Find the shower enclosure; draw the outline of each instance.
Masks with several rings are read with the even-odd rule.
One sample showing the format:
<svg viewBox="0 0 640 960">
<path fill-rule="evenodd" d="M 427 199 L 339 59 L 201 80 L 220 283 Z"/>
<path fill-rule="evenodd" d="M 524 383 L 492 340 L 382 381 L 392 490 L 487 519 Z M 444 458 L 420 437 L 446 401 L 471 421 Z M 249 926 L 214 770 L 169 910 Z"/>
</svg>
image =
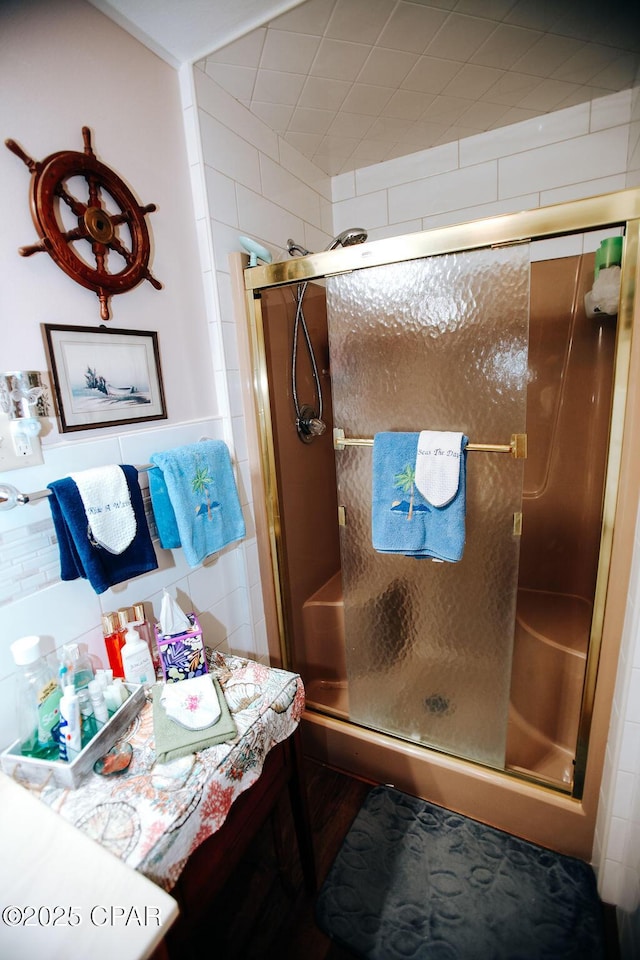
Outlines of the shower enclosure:
<svg viewBox="0 0 640 960">
<path fill-rule="evenodd" d="M 640 190 L 371 243 L 244 271 L 263 484 L 264 521 L 282 663 L 301 674 L 308 697 L 302 736 L 309 755 L 374 781 L 385 782 L 547 845 L 586 857 L 590 851 L 621 613 L 607 591 L 611 571 L 614 519 L 621 470 L 637 256 Z M 467 437 L 465 547 L 459 563 L 441 563 L 372 549 L 372 444 L 375 433 L 424 430 L 460 431 Z M 318 368 L 301 366 L 296 373 L 300 395 L 321 376 L 327 432 L 303 445 L 296 430 L 291 394 L 291 340 L 294 317 L 291 284 L 306 281 L 305 314 Z M 625 235 L 618 316 L 585 314 L 584 297 L 593 287 L 596 248 L 603 237 Z M 403 509 L 413 497 L 411 469 L 398 474 L 396 509 Z M 563 236 L 576 252 L 558 257 L 549 250 L 550 238 Z"/>
</svg>

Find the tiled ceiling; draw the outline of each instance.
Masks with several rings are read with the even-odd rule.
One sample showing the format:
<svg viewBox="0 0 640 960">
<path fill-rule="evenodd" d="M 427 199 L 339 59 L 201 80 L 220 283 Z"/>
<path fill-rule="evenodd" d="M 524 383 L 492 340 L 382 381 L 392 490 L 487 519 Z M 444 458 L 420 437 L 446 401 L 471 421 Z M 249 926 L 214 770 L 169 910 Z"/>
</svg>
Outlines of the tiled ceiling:
<svg viewBox="0 0 640 960">
<path fill-rule="evenodd" d="M 220 85 L 324 171 L 334 175 L 521 121 L 632 87 L 640 78 L 640 0 L 604 4 L 593 0 L 309 0 L 202 59 L 199 65 Z"/>
</svg>

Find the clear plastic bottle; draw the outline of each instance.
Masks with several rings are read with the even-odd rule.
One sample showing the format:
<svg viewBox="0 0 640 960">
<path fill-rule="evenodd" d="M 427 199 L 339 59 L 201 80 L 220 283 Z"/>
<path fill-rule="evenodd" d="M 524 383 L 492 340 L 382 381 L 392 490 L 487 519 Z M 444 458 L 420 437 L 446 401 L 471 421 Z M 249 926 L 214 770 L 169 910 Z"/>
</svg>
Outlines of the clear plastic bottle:
<svg viewBox="0 0 640 960">
<path fill-rule="evenodd" d="M 88 689 L 97 728 L 102 727 L 109 719 L 107 706 L 104 694 L 104 688 L 101 684 L 99 679 L 95 679 L 89 683 Z"/>
<path fill-rule="evenodd" d="M 76 642 L 68 643 L 63 646 L 63 661 L 72 677 L 75 687 L 77 693 L 87 688 L 90 681 L 94 679 L 94 671 L 90 660 L 87 654 L 81 652 L 79 646 Z"/>
<path fill-rule="evenodd" d="M 17 713 L 19 742 L 22 754 L 41 759 L 53 760 L 58 758 L 59 752 L 60 701 L 62 693 L 54 670 L 42 653 L 40 637 L 31 635 L 18 639 L 11 646 L 12 656 L 19 669 L 17 679 Z"/>
<path fill-rule="evenodd" d="M 81 733 L 82 747 L 86 746 L 93 738 L 96 734 L 98 729 L 88 687 L 78 690 L 78 696 L 80 708 L 81 720 Z"/>
</svg>

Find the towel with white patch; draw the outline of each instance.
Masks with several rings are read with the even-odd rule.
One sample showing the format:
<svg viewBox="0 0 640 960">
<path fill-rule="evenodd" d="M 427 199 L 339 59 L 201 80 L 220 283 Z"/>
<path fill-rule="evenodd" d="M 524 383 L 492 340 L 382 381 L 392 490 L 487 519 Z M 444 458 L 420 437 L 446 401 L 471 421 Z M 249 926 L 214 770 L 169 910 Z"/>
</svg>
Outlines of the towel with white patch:
<svg viewBox="0 0 640 960">
<path fill-rule="evenodd" d="M 433 507 L 443 507 L 452 501 L 457 494 L 460 482 L 460 471 L 463 434 L 458 432 L 430 431 L 424 430 L 419 433 L 415 470 L 415 484 L 422 495 Z"/>
<path fill-rule="evenodd" d="M 126 476 L 120 466 L 116 465 L 103 466 L 69 474 L 71 478 L 77 486 L 87 518 L 91 539 L 110 553 L 118 555 L 128 548 L 135 537 L 137 525 Z"/>
</svg>

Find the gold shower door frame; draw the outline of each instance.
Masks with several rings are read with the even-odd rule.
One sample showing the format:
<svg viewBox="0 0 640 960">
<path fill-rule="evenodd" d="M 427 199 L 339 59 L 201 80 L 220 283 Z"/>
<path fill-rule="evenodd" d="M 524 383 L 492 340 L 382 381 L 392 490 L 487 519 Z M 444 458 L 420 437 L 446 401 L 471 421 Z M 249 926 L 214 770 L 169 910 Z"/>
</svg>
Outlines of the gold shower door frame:
<svg viewBox="0 0 640 960">
<path fill-rule="evenodd" d="M 264 594 L 277 622 L 280 658 L 284 667 L 292 667 L 289 640 L 286 635 L 281 582 L 283 559 L 265 344 L 259 291 L 304 280 L 317 280 L 360 269 L 438 255 L 556 237 L 614 227 L 623 227 L 625 238 L 617 332 L 613 398 L 597 581 L 579 728 L 575 768 L 571 797 L 581 799 L 588 773 L 589 745 L 601 656 L 620 475 L 632 345 L 632 332 L 635 306 L 634 295 L 639 279 L 640 189 L 632 189 L 586 199 L 362 244 L 244 270 L 244 286 L 249 327 L 249 352 L 253 375 L 254 414 L 260 449 L 260 472 L 264 493 L 273 582 Z M 600 746 L 598 768 L 594 776 L 599 784 L 605 747 Z M 522 780 L 536 779 L 506 771 L 502 776 Z M 455 758 L 462 765 L 478 766 L 475 762 Z M 610 641 L 617 654 L 618 637 Z M 382 744 L 386 739 L 384 733 L 376 738 Z"/>
</svg>

